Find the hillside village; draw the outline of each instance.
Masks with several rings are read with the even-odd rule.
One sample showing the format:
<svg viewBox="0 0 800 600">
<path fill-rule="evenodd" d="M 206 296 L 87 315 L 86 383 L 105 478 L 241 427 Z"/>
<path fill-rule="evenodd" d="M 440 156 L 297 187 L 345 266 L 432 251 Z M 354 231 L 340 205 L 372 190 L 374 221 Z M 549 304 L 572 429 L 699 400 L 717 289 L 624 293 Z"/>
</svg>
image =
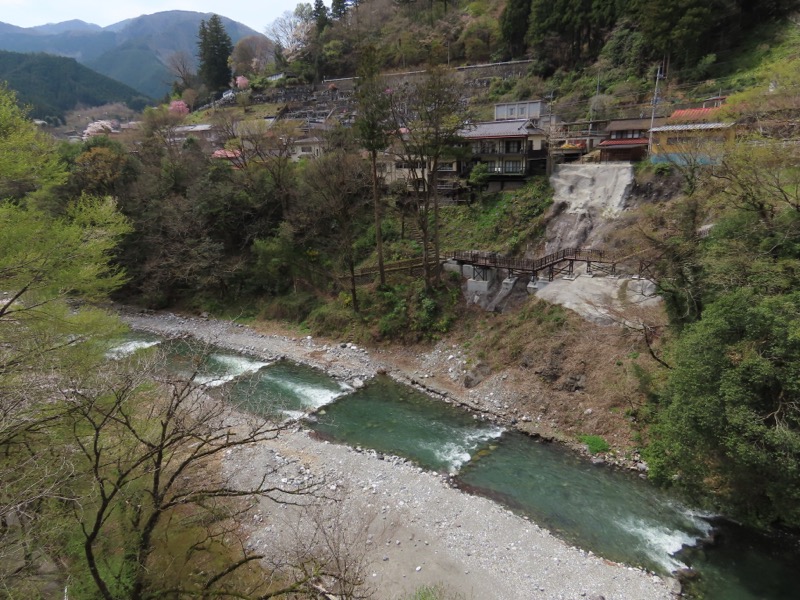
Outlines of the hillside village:
<svg viewBox="0 0 800 600">
<path fill-rule="evenodd" d="M 556 165 L 574 162 L 634 162 L 643 160 L 668 164 L 690 160 L 712 160 L 695 156 L 701 147 L 734 142 L 736 127 L 731 117 L 723 112 L 724 97 L 710 97 L 693 107 L 675 108 L 665 115 L 662 108 L 654 106 L 649 116 L 564 122 L 547 101 L 540 99 L 493 104 L 494 120 L 467 122 L 459 132 L 459 146 L 467 150 L 438 164 L 437 188 L 442 195 L 463 201 L 470 195 L 469 176 L 475 166 L 484 164 L 487 175 L 484 190 L 493 192 L 517 188 L 532 176 L 550 173 Z M 236 129 L 227 131 L 211 122 L 174 126 L 174 142 L 179 144 L 191 137 L 203 142 L 207 153 L 214 158 L 228 160 L 235 166 L 246 163 L 252 148 L 226 149 L 231 139 L 225 135 L 253 129 L 263 134 L 274 124 L 282 122 L 290 126 L 281 130 L 287 154 L 293 162 L 319 157 L 327 147 L 326 133 L 336 127 L 351 127 L 358 116 L 353 90 L 355 79 L 324 83 L 316 88 L 301 87 L 270 95 L 252 95 L 244 88 L 220 100 L 208 113 L 235 105 L 236 93 L 248 95 L 248 103 L 276 105 L 276 113 L 256 122 L 246 116 L 236 122 Z M 378 166 L 384 186 L 403 185 L 412 190 L 425 177 L 423 165 L 416 169 L 402 160 L 400 151 L 387 147 L 379 156 Z M 136 122 L 122 124 L 99 120 L 88 125 L 80 138 L 85 140 L 96 135 L 117 135 L 138 127 Z M 387 86 L 405 78 L 396 76 L 383 76 Z M 508 64 L 482 67 L 486 70 L 508 69 Z M 467 80 L 466 85 L 474 84 L 478 80 Z"/>
<path fill-rule="evenodd" d="M 0 86 L 0 580 L 0 596 L 113 600 L 193 597 L 424 600 L 592 598 L 596 600 L 788 600 L 796 595 L 800 493 L 800 34 L 791 0 L 764 3 L 645 0 L 584 6 L 582 0 L 445 2 L 316 0 L 284 15 L 267 44 L 259 35 L 234 46 L 218 15 L 169 14 L 184 39 L 199 18 L 197 71 L 181 62 L 167 97 L 138 114 L 123 104 L 76 108 L 63 126 L 59 115 L 33 121 L 12 88 Z M 32 33 L 1 28 L 26 41 Z"/>
</svg>

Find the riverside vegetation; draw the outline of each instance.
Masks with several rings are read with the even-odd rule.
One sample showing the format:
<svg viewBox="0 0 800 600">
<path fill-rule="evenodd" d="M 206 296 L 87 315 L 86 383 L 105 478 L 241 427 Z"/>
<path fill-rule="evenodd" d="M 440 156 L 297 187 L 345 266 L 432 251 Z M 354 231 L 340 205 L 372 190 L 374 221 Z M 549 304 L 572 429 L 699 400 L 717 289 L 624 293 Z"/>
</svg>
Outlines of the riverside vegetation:
<svg viewBox="0 0 800 600">
<path fill-rule="evenodd" d="M 136 155 L 107 137 L 58 148 L 29 122 L 10 91 L 0 90 L 0 331 L 0 447 L 1 582 L 8 596 L 27 597 L 40 588 L 39 573 L 51 563 L 68 576 L 77 595 L 142 598 L 164 594 L 241 594 L 259 575 L 227 577 L 239 569 L 257 569 L 255 555 L 240 554 L 234 541 L 241 500 L 260 495 L 285 503 L 288 494 L 317 494 L 318 488 L 284 489 L 270 479 L 251 489 L 234 489 L 215 475 L 214 461 L 225 449 L 275 436 L 277 426 L 264 421 L 238 422 L 221 407 L 208 407 L 191 383 L 164 378 L 139 358 L 110 367 L 105 358 L 106 342 L 122 331 L 116 319 L 97 306 L 109 296 L 150 306 L 293 322 L 305 330 L 371 344 L 421 343 L 451 335 L 478 361 L 499 365 L 545 362 L 556 355 L 573 362 L 597 353 L 596 338 L 582 347 L 579 320 L 563 309 L 530 299 L 516 312 L 490 317 L 464 308 L 459 282 L 429 271 L 423 278 L 387 273 L 386 281 L 356 285 L 355 266 L 378 264 L 378 239 L 386 262 L 420 256 L 431 243 L 451 250 L 470 240 L 484 249 L 519 253 L 541 240 L 550 199 L 547 181 L 535 180 L 522 190 L 490 196 L 469 207 L 439 207 L 436 195 L 398 203 L 400 192 L 380 195 L 375 205 L 369 164 L 356 151 L 363 142 L 346 130 L 336 130 L 327 141 L 329 152 L 317 161 L 291 163 L 278 136 L 254 132 L 244 145 L 262 149 L 262 158 L 236 168 L 209 159 L 197 140 L 171 144 L 178 118 L 165 109 L 149 109 Z M 800 176 L 796 124 L 800 103 L 796 36 L 747 71 L 748 88 L 730 98 L 725 110 L 743 126 L 736 146 L 685 150 L 690 160 L 668 167 L 679 188 L 671 200 L 646 202 L 629 217 L 615 248 L 638 257 L 663 300 L 663 311 L 633 312 L 625 320 L 628 352 L 616 360 L 630 377 L 616 410 L 626 412 L 627 443 L 644 451 L 654 481 L 681 489 L 697 501 L 759 526 L 800 527 L 800 292 Z M 253 595 L 318 594 L 321 582 L 347 585 L 348 570 L 334 571 L 335 557 L 318 556 L 299 570 L 283 572 Z M 161 579 L 152 567 L 180 552 L 187 562 L 174 579 Z M 418 118 L 419 131 L 469 116 L 453 110 Z M 404 150 L 411 154 L 451 145 L 451 136 L 431 136 Z M 438 70 L 426 93 L 450 98 L 453 82 Z M 640 182 L 668 177 L 663 167 L 638 173 Z M 600 388 L 620 379 L 614 369 L 598 376 Z M 716 156 L 714 167 L 701 164 L 700 154 Z M 547 381 L 547 366 L 536 375 Z"/>
</svg>

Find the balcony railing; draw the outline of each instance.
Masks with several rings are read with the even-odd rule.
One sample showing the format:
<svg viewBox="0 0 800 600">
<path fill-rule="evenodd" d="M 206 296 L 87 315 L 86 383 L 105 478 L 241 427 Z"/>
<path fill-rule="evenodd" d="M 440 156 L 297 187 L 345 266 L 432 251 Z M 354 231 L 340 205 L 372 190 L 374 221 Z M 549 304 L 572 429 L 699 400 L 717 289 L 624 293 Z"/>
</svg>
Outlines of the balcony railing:
<svg viewBox="0 0 800 600">
<path fill-rule="evenodd" d="M 524 167 L 520 166 L 505 166 L 501 166 L 489 167 L 488 172 L 492 174 L 520 175 L 524 173 Z"/>
</svg>

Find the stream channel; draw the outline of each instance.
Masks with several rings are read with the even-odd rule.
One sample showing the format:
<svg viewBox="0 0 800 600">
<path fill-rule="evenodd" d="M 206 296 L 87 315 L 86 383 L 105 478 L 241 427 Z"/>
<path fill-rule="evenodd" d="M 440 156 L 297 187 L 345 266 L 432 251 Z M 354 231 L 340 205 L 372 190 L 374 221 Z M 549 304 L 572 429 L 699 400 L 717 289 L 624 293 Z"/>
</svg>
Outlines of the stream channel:
<svg viewBox="0 0 800 600">
<path fill-rule="evenodd" d="M 304 419 L 305 425 L 323 439 L 408 458 L 423 468 L 451 474 L 453 484 L 468 493 L 486 496 L 543 526 L 566 541 L 610 560 L 643 567 L 663 575 L 689 566 L 700 575 L 685 591 L 687 597 L 708 600 L 786 600 L 799 598 L 797 576 L 800 565 L 800 540 L 796 536 L 777 534 L 766 536 L 717 517 L 693 510 L 632 473 L 597 466 L 567 450 L 482 421 L 463 410 L 428 397 L 389 378 L 379 376 L 358 391 L 310 367 L 283 361 L 269 363 L 227 350 L 217 350 L 206 357 L 195 380 L 211 388 L 224 389 L 231 400 L 245 410 L 264 415 Z M 167 351 L 169 370 L 188 375 L 193 367 L 193 346 L 184 341 L 165 341 L 145 333 L 135 333 L 108 354 L 116 358 L 139 349 L 161 344 Z M 712 545 L 700 542 L 713 538 Z"/>
</svg>

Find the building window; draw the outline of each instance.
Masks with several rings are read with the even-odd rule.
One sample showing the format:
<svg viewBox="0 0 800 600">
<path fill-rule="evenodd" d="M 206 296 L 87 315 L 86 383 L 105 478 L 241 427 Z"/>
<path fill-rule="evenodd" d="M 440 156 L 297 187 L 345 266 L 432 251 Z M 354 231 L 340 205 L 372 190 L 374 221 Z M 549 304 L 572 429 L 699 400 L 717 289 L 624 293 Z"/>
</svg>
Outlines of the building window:
<svg viewBox="0 0 800 600">
<path fill-rule="evenodd" d="M 522 140 L 509 140 L 505 142 L 505 153 L 522 153 Z"/>
<path fill-rule="evenodd" d="M 451 162 L 443 162 L 445 163 L 440 163 L 438 166 L 437 171 L 455 171 L 455 163 Z"/>
<path fill-rule="evenodd" d="M 505 161 L 504 172 L 507 174 L 522 174 L 522 165 L 521 161 L 512 160 L 510 161 Z"/>
<path fill-rule="evenodd" d="M 422 161 L 416 162 L 400 161 L 395 163 L 395 168 L 398 169 L 410 170 L 413 169 L 424 169 L 424 164 Z"/>
</svg>

